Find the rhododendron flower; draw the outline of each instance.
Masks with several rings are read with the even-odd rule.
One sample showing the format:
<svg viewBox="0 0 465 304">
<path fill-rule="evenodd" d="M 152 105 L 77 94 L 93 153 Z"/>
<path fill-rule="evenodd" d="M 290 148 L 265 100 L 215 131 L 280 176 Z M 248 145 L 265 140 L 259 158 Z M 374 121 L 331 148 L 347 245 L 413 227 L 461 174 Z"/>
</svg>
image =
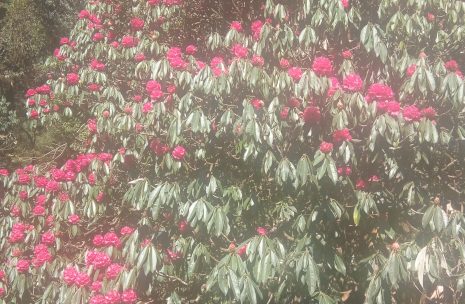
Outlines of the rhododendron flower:
<svg viewBox="0 0 465 304">
<path fill-rule="evenodd" d="M 104 295 L 97 294 L 97 295 L 92 296 L 89 300 L 89 304 L 107 304 L 107 301 Z"/>
<path fill-rule="evenodd" d="M 289 69 L 290 65 L 290 63 L 287 59 L 283 58 L 281 58 L 279 63 L 281 68 L 284 69 Z"/>
<path fill-rule="evenodd" d="M 321 118 L 321 114 L 319 108 L 314 106 L 310 106 L 306 107 L 302 115 L 305 123 L 308 124 L 314 124 L 319 123 L 319 122 Z"/>
<path fill-rule="evenodd" d="M 135 304 L 137 300 L 137 296 L 136 292 L 132 289 L 128 289 L 128 290 L 123 291 L 121 295 L 121 301 L 125 304 Z"/>
<path fill-rule="evenodd" d="M 264 64 L 264 58 L 258 55 L 253 55 L 252 60 L 252 64 L 255 66 L 263 66 Z"/>
<path fill-rule="evenodd" d="M 182 255 L 180 252 L 173 251 L 169 249 L 166 250 L 168 259 L 171 262 L 175 262 L 181 259 Z"/>
<path fill-rule="evenodd" d="M 44 207 L 40 205 L 36 205 L 33 209 L 33 215 L 36 216 L 43 216 L 45 213 L 45 209 Z"/>
<path fill-rule="evenodd" d="M 138 53 L 134 56 L 134 60 L 137 62 L 140 62 L 145 60 L 145 56 L 144 53 Z"/>
<path fill-rule="evenodd" d="M 350 50 L 346 50 L 342 52 L 342 55 L 344 59 L 351 59 L 353 55 L 351 51 Z"/>
<path fill-rule="evenodd" d="M 161 143 L 159 139 L 153 139 L 150 143 L 150 149 L 158 156 L 162 156 L 168 152 L 169 150 L 169 146 L 163 143 Z"/>
<path fill-rule="evenodd" d="M 28 89 L 26 92 L 26 97 L 31 97 L 37 94 L 36 90 L 34 89 Z"/>
<path fill-rule="evenodd" d="M 415 105 L 411 105 L 404 108 L 402 112 L 404 119 L 409 122 L 412 121 L 418 121 L 420 120 L 422 115 L 420 111 Z"/>
<path fill-rule="evenodd" d="M 191 55 L 195 55 L 197 52 L 197 47 L 194 45 L 188 45 L 185 50 L 186 54 Z"/>
<path fill-rule="evenodd" d="M 417 65 L 416 67 L 416 64 L 412 64 L 407 68 L 406 73 L 406 74 L 409 78 L 410 77 L 415 73 Z"/>
<path fill-rule="evenodd" d="M 78 274 L 77 270 L 73 267 L 68 267 L 64 269 L 63 274 L 63 280 L 64 280 L 66 284 L 70 286 L 74 284 L 76 280 L 76 278 Z"/>
<path fill-rule="evenodd" d="M 348 9 L 350 7 L 350 3 L 349 0 L 341 0 L 341 3 L 344 9 Z"/>
<path fill-rule="evenodd" d="M 263 227 L 257 227 L 257 229 L 256 230 L 259 235 L 264 236 L 268 233 L 267 229 Z"/>
<path fill-rule="evenodd" d="M 44 233 L 43 233 L 41 238 L 41 242 L 44 244 L 49 245 L 53 245 L 55 242 L 55 237 L 53 233 L 54 232 L 48 231 Z"/>
<path fill-rule="evenodd" d="M 121 246 L 121 242 L 118 236 L 113 232 L 109 232 L 105 234 L 103 238 L 104 240 L 104 245 L 107 246 L 113 246 L 117 248 L 118 248 Z"/>
<path fill-rule="evenodd" d="M 257 98 L 253 99 L 251 101 L 252 106 L 257 110 L 261 109 L 264 105 L 264 102 L 261 100 Z"/>
<path fill-rule="evenodd" d="M 240 44 L 236 44 L 232 47 L 231 51 L 233 55 L 237 58 L 246 58 L 248 55 L 248 49 Z"/>
<path fill-rule="evenodd" d="M 94 281 L 91 285 L 91 290 L 95 292 L 100 292 L 102 287 L 102 282 L 100 281 Z"/>
<path fill-rule="evenodd" d="M 28 195 L 27 191 L 20 191 L 18 195 L 20 199 L 20 200 L 25 201 L 28 199 Z"/>
<path fill-rule="evenodd" d="M 59 191 L 60 187 L 59 183 L 53 180 L 49 180 L 47 184 L 45 190 L 48 192 L 55 192 Z"/>
<path fill-rule="evenodd" d="M 358 190 L 362 190 L 366 189 L 366 182 L 364 180 L 360 179 L 358 179 L 356 183 L 356 189 Z"/>
<path fill-rule="evenodd" d="M 447 61 L 445 64 L 446 69 L 452 72 L 454 72 L 458 70 L 458 65 L 456 61 L 454 60 L 449 60 L 451 61 Z"/>
<path fill-rule="evenodd" d="M 215 57 L 211 60 L 210 65 L 214 75 L 217 77 L 221 76 L 221 75 L 226 73 L 226 70 L 224 66 L 223 58 L 221 57 Z"/>
<path fill-rule="evenodd" d="M 290 67 L 288 71 L 288 75 L 295 81 L 299 81 L 301 78 L 303 73 L 301 69 L 302 68 L 296 67 Z"/>
<path fill-rule="evenodd" d="M 100 71 L 104 71 L 105 69 L 105 64 L 101 62 L 96 59 L 93 59 L 90 64 L 90 66 L 93 70 Z"/>
<path fill-rule="evenodd" d="M 185 233 L 187 230 L 189 226 L 189 225 L 186 220 L 183 219 L 179 221 L 177 227 L 178 225 L 178 229 L 180 233 Z"/>
<path fill-rule="evenodd" d="M 95 42 L 97 42 L 102 41 L 105 37 L 102 33 L 98 32 L 96 33 L 92 36 L 92 40 Z"/>
<path fill-rule="evenodd" d="M 240 32 L 244 29 L 242 29 L 242 24 L 238 21 L 233 21 L 230 26 L 230 28 L 239 32 Z"/>
<path fill-rule="evenodd" d="M 183 146 L 178 146 L 174 148 L 171 154 L 174 159 L 179 161 L 183 160 L 184 156 L 185 156 L 186 150 Z"/>
<path fill-rule="evenodd" d="M 368 180 L 368 181 L 373 182 L 379 182 L 380 180 L 380 178 L 376 175 L 371 176 Z"/>
<path fill-rule="evenodd" d="M 379 83 L 374 83 L 376 84 L 372 84 L 368 90 L 368 94 L 365 98 L 368 103 L 369 103 L 375 100 L 376 101 L 388 101 L 393 99 L 394 98 L 394 94 L 392 90 L 389 86 Z"/>
<path fill-rule="evenodd" d="M 253 34 L 253 38 L 256 40 L 259 40 L 261 35 L 261 31 L 263 26 L 263 22 L 259 20 L 255 20 L 257 21 L 253 21 L 251 25 L 251 30 Z"/>
<path fill-rule="evenodd" d="M 25 185 L 29 184 L 31 180 L 30 176 L 26 174 L 19 174 L 18 177 L 18 184 Z"/>
<path fill-rule="evenodd" d="M 123 47 L 127 48 L 131 48 L 137 46 L 138 42 L 137 38 L 134 37 L 129 35 L 125 35 L 127 36 L 123 36 L 122 40 L 121 38 L 121 43 Z"/>
<path fill-rule="evenodd" d="M 89 275 L 87 275 L 87 273 L 82 272 L 77 274 L 75 280 L 75 284 L 79 287 L 84 287 L 88 286 L 91 282 Z"/>
<path fill-rule="evenodd" d="M 341 88 L 340 84 L 337 78 L 333 77 L 330 77 L 330 81 L 331 83 L 329 88 L 327 92 L 327 96 L 330 97 L 332 97 L 335 93 L 335 92 Z"/>
<path fill-rule="evenodd" d="M 335 130 L 332 135 L 332 136 L 334 143 L 339 143 L 345 141 L 351 141 L 352 139 L 349 129 L 345 128 L 340 130 Z"/>
<path fill-rule="evenodd" d="M 283 120 L 287 120 L 289 114 L 290 108 L 288 107 L 283 107 L 280 112 L 279 115 L 282 121 Z"/>
<path fill-rule="evenodd" d="M 19 273 L 25 273 L 29 271 L 30 263 L 28 260 L 21 259 L 17 261 L 16 268 L 17 269 Z"/>
<path fill-rule="evenodd" d="M 130 24 L 131 28 L 136 31 L 143 29 L 144 25 L 144 20 L 136 17 L 131 19 Z"/>
<path fill-rule="evenodd" d="M 343 86 L 346 91 L 353 92 L 358 92 L 362 90 L 363 86 L 363 81 L 359 75 L 357 74 L 350 74 L 345 77 L 343 81 Z"/>
<path fill-rule="evenodd" d="M 435 119 L 437 114 L 436 110 L 433 107 L 429 107 L 421 110 L 422 116 L 430 120 L 434 120 Z"/>
<path fill-rule="evenodd" d="M 60 41 L 59 44 L 61 45 L 65 45 L 69 43 L 69 38 L 67 37 L 62 37 L 61 39 L 60 37 Z"/>
<path fill-rule="evenodd" d="M 95 83 L 89 83 L 87 87 L 89 91 L 94 92 L 96 92 L 100 90 L 101 88 L 101 86 L 99 84 Z"/>
<path fill-rule="evenodd" d="M 35 110 L 31 110 L 30 114 L 29 115 L 30 119 L 37 119 L 39 115 L 39 113 Z"/>
<path fill-rule="evenodd" d="M 36 92 L 43 95 L 47 95 L 50 94 L 51 90 L 50 86 L 45 84 L 36 88 Z"/>
<path fill-rule="evenodd" d="M 401 110 L 400 104 L 396 101 L 390 101 L 386 102 L 384 101 L 380 101 L 382 102 L 377 102 L 377 110 L 381 112 L 382 113 L 386 112 L 390 114 L 391 115 L 397 115 Z"/>
<path fill-rule="evenodd" d="M 121 236 L 122 234 L 123 236 L 132 234 L 134 232 L 134 228 L 132 228 L 128 226 L 125 226 L 121 228 L 120 232 Z"/>
<path fill-rule="evenodd" d="M 247 244 L 246 244 L 242 246 L 237 250 L 237 254 L 240 256 L 243 256 L 246 252 L 247 248 Z"/>
<path fill-rule="evenodd" d="M 123 268 L 124 267 L 116 263 L 113 263 L 108 267 L 106 271 L 106 275 L 107 279 L 111 280 L 117 278 L 121 272 Z"/>
<path fill-rule="evenodd" d="M 79 223 L 80 219 L 80 217 L 79 216 L 75 214 L 72 214 L 68 216 L 68 221 L 69 223 L 74 225 Z"/>
<path fill-rule="evenodd" d="M 326 57 L 319 57 L 315 58 L 312 65 L 312 69 L 315 73 L 316 75 L 321 76 L 330 76 L 333 72 L 333 68 L 331 60 Z"/>
<path fill-rule="evenodd" d="M 144 113 L 148 113 L 152 111 L 153 110 L 153 106 L 152 102 L 146 102 L 148 103 L 144 103 L 142 111 Z"/>
<path fill-rule="evenodd" d="M 319 150 L 323 153 L 327 154 L 332 152 L 333 148 L 333 144 L 328 142 L 323 141 L 320 145 L 320 146 Z"/>
<path fill-rule="evenodd" d="M 100 247 L 104 245 L 104 240 L 103 235 L 98 234 L 93 237 L 93 241 L 92 242 L 95 247 Z"/>
<path fill-rule="evenodd" d="M 88 266 L 92 265 L 97 269 L 102 269 L 106 268 L 111 264 L 111 260 L 109 256 L 104 253 L 96 251 L 91 251 L 87 253 L 86 258 L 86 263 Z"/>
</svg>

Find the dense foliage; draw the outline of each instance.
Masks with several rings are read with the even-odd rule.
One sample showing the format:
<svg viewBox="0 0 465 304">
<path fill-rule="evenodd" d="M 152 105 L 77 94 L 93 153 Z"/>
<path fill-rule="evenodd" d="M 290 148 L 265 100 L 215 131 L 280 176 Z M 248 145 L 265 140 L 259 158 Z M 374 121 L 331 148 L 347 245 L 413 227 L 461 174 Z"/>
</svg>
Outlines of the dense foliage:
<svg viewBox="0 0 465 304">
<path fill-rule="evenodd" d="M 189 5 L 179 0 L 152 0 L 120 1 L 88 1 L 69 37 L 64 38 L 48 63 L 48 81 L 27 90 L 25 103 L 31 128 L 79 121 L 87 123 L 80 153 L 54 167 L 31 164 L 13 172 L 0 170 L 4 187 L 0 222 L 1 248 L 0 295 L 5 303 L 249 303 L 415 303 L 421 300 L 463 304 L 465 250 L 463 204 L 465 156 L 465 89 L 462 71 L 465 22 L 465 2 L 436 0 L 349 1 L 334 0 L 262 1 L 261 18 L 230 22 L 227 29 L 198 38 L 195 45 L 173 45 Z"/>
</svg>

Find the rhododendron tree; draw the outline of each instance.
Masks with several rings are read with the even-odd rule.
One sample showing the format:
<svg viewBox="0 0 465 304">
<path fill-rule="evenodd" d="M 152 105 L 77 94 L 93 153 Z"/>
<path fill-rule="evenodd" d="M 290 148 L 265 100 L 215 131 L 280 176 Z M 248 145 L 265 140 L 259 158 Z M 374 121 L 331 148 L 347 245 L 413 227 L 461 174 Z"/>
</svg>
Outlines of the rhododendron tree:
<svg viewBox="0 0 465 304">
<path fill-rule="evenodd" d="M 262 17 L 244 22 L 232 20 L 226 32 L 205 33 L 205 44 L 169 45 L 170 31 L 177 28 L 186 4 L 178 0 L 88 1 L 74 29 L 48 64 L 53 78 L 25 92 L 31 128 L 41 125 L 51 128 L 65 117 L 77 117 L 87 129 L 86 151 L 50 168 L 32 164 L 11 172 L 0 170 L 5 191 L 2 198 L 0 295 L 5 303 L 334 303 L 417 303 L 419 298 L 456 303 L 464 302 L 465 220 L 463 214 L 465 115 L 464 84 L 460 54 L 465 26 L 465 4 L 459 1 L 358 1 L 263 0 Z"/>
</svg>

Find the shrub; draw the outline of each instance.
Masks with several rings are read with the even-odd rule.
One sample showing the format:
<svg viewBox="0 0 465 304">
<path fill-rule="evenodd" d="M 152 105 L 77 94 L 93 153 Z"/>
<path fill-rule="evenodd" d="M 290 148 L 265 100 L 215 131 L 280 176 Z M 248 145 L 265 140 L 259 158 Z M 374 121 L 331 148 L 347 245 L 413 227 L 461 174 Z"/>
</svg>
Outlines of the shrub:
<svg viewBox="0 0 465 304">
<path fill-rule="evenodd" d="M 2 295 L 10 302 L 107 303 L 129 303 L 165 300 L 169 303 L 402 303 L 414 303 L 421 296 L 456 304 L 463 302 L 464 229 L 463 198 L 464 83 L 458 59 L 464 26 L 465 4 L 458 1 L 293 1 L 264 1 L 263 18 L 231 23 L 227 32 L 208 35 L 206 46 L 167 45 L 185 6 L 180 0 L 119 2 L 90 0 L 69 37 L 50 60 L 51 80 L 26 92 L 31 127 L 72 116 L 86 121 L 89 134 L 84 153 L 67 160 L 61 167 L 43 171 L 33 164 L 9 173 L 1 170 L 6 191 L 2 202 L 1 235 L 5 236 L 0 244 L 5 261 Z"/>
</svg>

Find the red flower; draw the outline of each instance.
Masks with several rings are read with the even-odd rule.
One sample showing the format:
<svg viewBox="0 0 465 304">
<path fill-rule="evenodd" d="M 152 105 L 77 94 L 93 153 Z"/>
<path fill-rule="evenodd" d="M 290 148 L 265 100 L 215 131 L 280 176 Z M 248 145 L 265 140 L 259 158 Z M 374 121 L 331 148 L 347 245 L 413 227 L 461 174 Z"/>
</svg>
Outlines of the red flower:
<svg viewBox="0 0 465 304">
<path fill-rule="evenodd" d="M 333 68 L 331 60 L 326 57 L 319 57 L 315 58 L 312 66 L 312 70 L 319 76 L 329 76 L 333 73 Z"/>
<path fill-rule="evenodd" d="M 76 278 L 78 274 L 77 270 L 73 267 L 68 267 L 64 269 L 63 274 L 63 279 L 66 284 L 70 286 L 74 284 L 76 280 Z"/>
<path fill-rule="evenodd" d="M 121 41 L 121 44 L 126 48 L 131 48 L 137 46 L 138 43 L 137 38 L 134 37 L 129 35 L 126 35 L 125 37 L 124 35 Z"/>
<path fill-rule="evenodd" d="M 436 110 L 432 107 L 430 107 L 423 109 L 421 112 L 423 117 L 426 117 L 428 119 L 433 120 L 435 119 L 437 114 Z"/>
<path fill-rule="evenodd" d="M 144 20 L 136 17 L 136 18 L 131 19 L 130 24 L 131 28 L 136 31 L 143 29 L 144 25 Z"/>
<path fill-rule="evenodd" d="M 121 228 L 120 233 L 123 236 L 132 234 L 134 232 L 134 228 L 132 228 L 128 226 L 125 226 Z"/>
<path fill-rule="evenodd" d="M 41 238 L 41 242 L 44 244 L 49 245 L 53 245 L 55 242 L 55 237 L 53 233 L 54 232 L 48 231 L 44 233 L 43 233 Z"/>
<path fill-rule="evenodd" d="M 91 283 L 91 279 L 90 278 L 86 273 L 82 272 L 83 273 L 79 273 L 76 275 L 75 284 L 79 287 L 83 287 L 87 286 Z"/>
<path fill-rule="evenodd" d="M 244 245 L 237 250 L 237 254 L 240 256 L 243 256 L 246 252 L 247 248 L 247 244 Z"/>
<path fill-rule="evenodd" d="M 412 105 L 404 108 L 402 113 L 405 120 L 409 122 L 412 121 L 419 121 L 421 118 L 422 114 L 418 108 L 414 105 Z"/>
<path fill-rule="evenodd" d="M 287 105 L 292 108 L 296 108 L 300 106 L 300 100 L 297 98 L 293 97 L 293 98 L 288 99 Z"/>
<path fill-rule="evenodd" d="M 238 32 L 242 32 L 243 28 L 242 30 L 242 24 L 238 21 L 233 21 L 230 26 L 230 28 L 237 31 Z"/>
<path fill-rule="evenodd" d="M 345 77 L 343 81 L 343 85 L 344 89 L 350 92 L 358 92 L 362 90 L 363 86 L 363 81 L 359 75 L 357 74 L 350 74 Z"/>
<path fill-rule="evenodd" d="M 290 108 L 288 107 L 283 107 L 280 112 L 280 114 L 279 114 L 281 119 L 283 120 L 287 120 L 289 113 Z"/>
<path fill-rule="evenodd" d="M 332 152 L 333 148 L 333 144 L 328 142 L 323 141 L 320 145 L 320 146 L 319 150 L 323 153 L 327 154 Z"/>
<path fill-rule="evenodd" d="M 268 232 L 266 228 L 262 227 L 257 227 L 257 229 L 256 230 L 258 234 L 262 236 L 266 236 Z"/>
<path fill-rule="evenodd" d="M 348 9 L 350 7 L 350 3 L 349 0 L 341 0 L 342 5 L 344 9 Z"/>
<path fill-rule="evenodd" d="M 91 62 L 90 65 L 90 66 L 93 70 L 100 71 L 104 71 L 105 69 L 105 64 L 101 62 L 94 58 Z"/>
<path fill-rule="evenodd" d="M 328 97 L 332 97 L 336 91 L 340 89 L 340 84 L 337 78 L 334 77 L 330 77 L 331 84 L 328 90 L 327 95 Z"/>
<path fill-rule="evenodd" d="M 367 93 L 366 101 L 370 103 L 370 102 L 374 100 L 377 101 L 388 101 L 393 99 L 394 98 L 394 94 L 392 90 L 389 86 L 379 83 L 374 83 L 376 84 L 372 84 L 368 90 L 368 95 Z"/>
<path fill-rule="evenodd" d="M 252 64 L 255 66 L 263 66 L 264 64 L 264 58 L 258 55 L 253 55 L 252 60 Z"/>
<path fill-rule="evenodd" d="M 407 68 L 406 73 L 406 74 L 409 78 L 410 77 L 415 73 L 416 69 L 416 64 L 412 64 Z"/>
<path fill-rule="evenodd" d="M 189 225 L 186 220 L 183 219 L 178 222 L 178 228 L 179 232 L 183 234 L 183 233 L 187 232 L 187 230 L 189 226 Z"/>
<path fill-rule="evenodd" d="M 253 34 L 253 38 L 256 40 L 259 40 L 261 33 L 262 28 L 263 26 L 263 22 L 259 20 L 255 20 L 257 21 L 253 21 L 251 25 L 251 30 Z"/>
<path fill-rule="evenodd" d="M 345 128 L 341 130 L 335 130 L 332 135 L 332 136 L 334 143 L 339 143 L 345 141 L 351 141 L 352 139 L 352 137 L 349 130 L 346 128 Z"/>
<path fill-rule="evenodd" d="M 144 53 L 138 53 L 134 56 L 134 60 L 137 62 L 140 62 L 145 60 L 145 56 Z"/>
<path fill-rule="evenodd" d="M 455 60 L 451 60 L 445 63 L 445 65 L 446 69 L 452 72 L 456 72 L 458 69 L 458 65 L 456 61 Z"/>
<path fill-rule="evenodd" d="M 261 100 L 257 98 L 253 99 L 251 101 L 252 106 L 257 110 L 261 109 L 264 105 L 264 102 Z"/>
<path fill-rule="evenodd" d="M 29 261 L 21 259 L 21 260 L 18 261 L 16 265 L 16 269 L 17 269 L 19 273 L 25 273 L 29 271 L 30 263 Z"/>
<path fill-rule="evenodd" d="M 162 156 L 168 152 L 169 151 L 169 147 L 165 144 L 161 143 L 159 139 L 153 139 L 150 143 L 150 149 L 158 156 Z"/>
<path fill-rule="evenodd" d="M 129 289 L 124 291 L 123 291 L 121 295 L 121 299 L 124 304 L 132 304 L 136 303 L 137 299 L 137 295 L 136 293 L 133 289 Z"/>
<path fill-rule="evenodd" d="M 68 217 L 68 222 L 74 225 L 79 223 L 80 219 L 80 217 L 78 215 L 74 214 L 70 215 Z"/>
<path fill-rule="evenodd" d="M 358 190 L 362 190 L 366 189 L 366 182 L 364 180 L 360 179 L 358 179 L 356 183 L 356 189 Z"/>
<path fill-rule="evenodd" d="M 193 55 L 197 53 L 197 47 L 194 45 L 188 45 L 186 48 L 186 54 L 191 55 Z"/>
<path fill-rule="evenodd" d="M 321 114 L 319 108 L 314 106 L 309 106 L 304 110 L 303 114 L 303 118 L 305 123 L 308 124 L 318 124 L 321 119 Z"/>
<path fill-rule="evenodd" d="M 186 150 L 183 146 L 178 146 L 174 148 L 171 154 L 174 159 L 179 161 L 183 160 L 184 156 L 185 156 Z"/>
<path fill-rule="evenodd" d="M 350 50 L 346 50 L 342 52 L 342 55 L 344 59 L 351 59 L 353 55 L 351 51 Z"/>
<path fill-rule="evenodd" d="M 232 47 L 231 51 L 236 58 L 246 58 L 248 55 L 248 49 L 240 44 L 236 44 Z"/>
<path fill-rule="evenodd" d="M 301 78 L 303 73 L 301 69 L 302 68 L 297 67 L 293 67 L 288 70 L 288 75 L 295 81 L 299 81 Z"/>
<path fill-rule="evenodd" d="M 283 58 L 281 58 L 279 63 L 281 68 L 284 69 L 288 69 L 290 66 L 290 64 L 288 60 Z"/>
</svg>

